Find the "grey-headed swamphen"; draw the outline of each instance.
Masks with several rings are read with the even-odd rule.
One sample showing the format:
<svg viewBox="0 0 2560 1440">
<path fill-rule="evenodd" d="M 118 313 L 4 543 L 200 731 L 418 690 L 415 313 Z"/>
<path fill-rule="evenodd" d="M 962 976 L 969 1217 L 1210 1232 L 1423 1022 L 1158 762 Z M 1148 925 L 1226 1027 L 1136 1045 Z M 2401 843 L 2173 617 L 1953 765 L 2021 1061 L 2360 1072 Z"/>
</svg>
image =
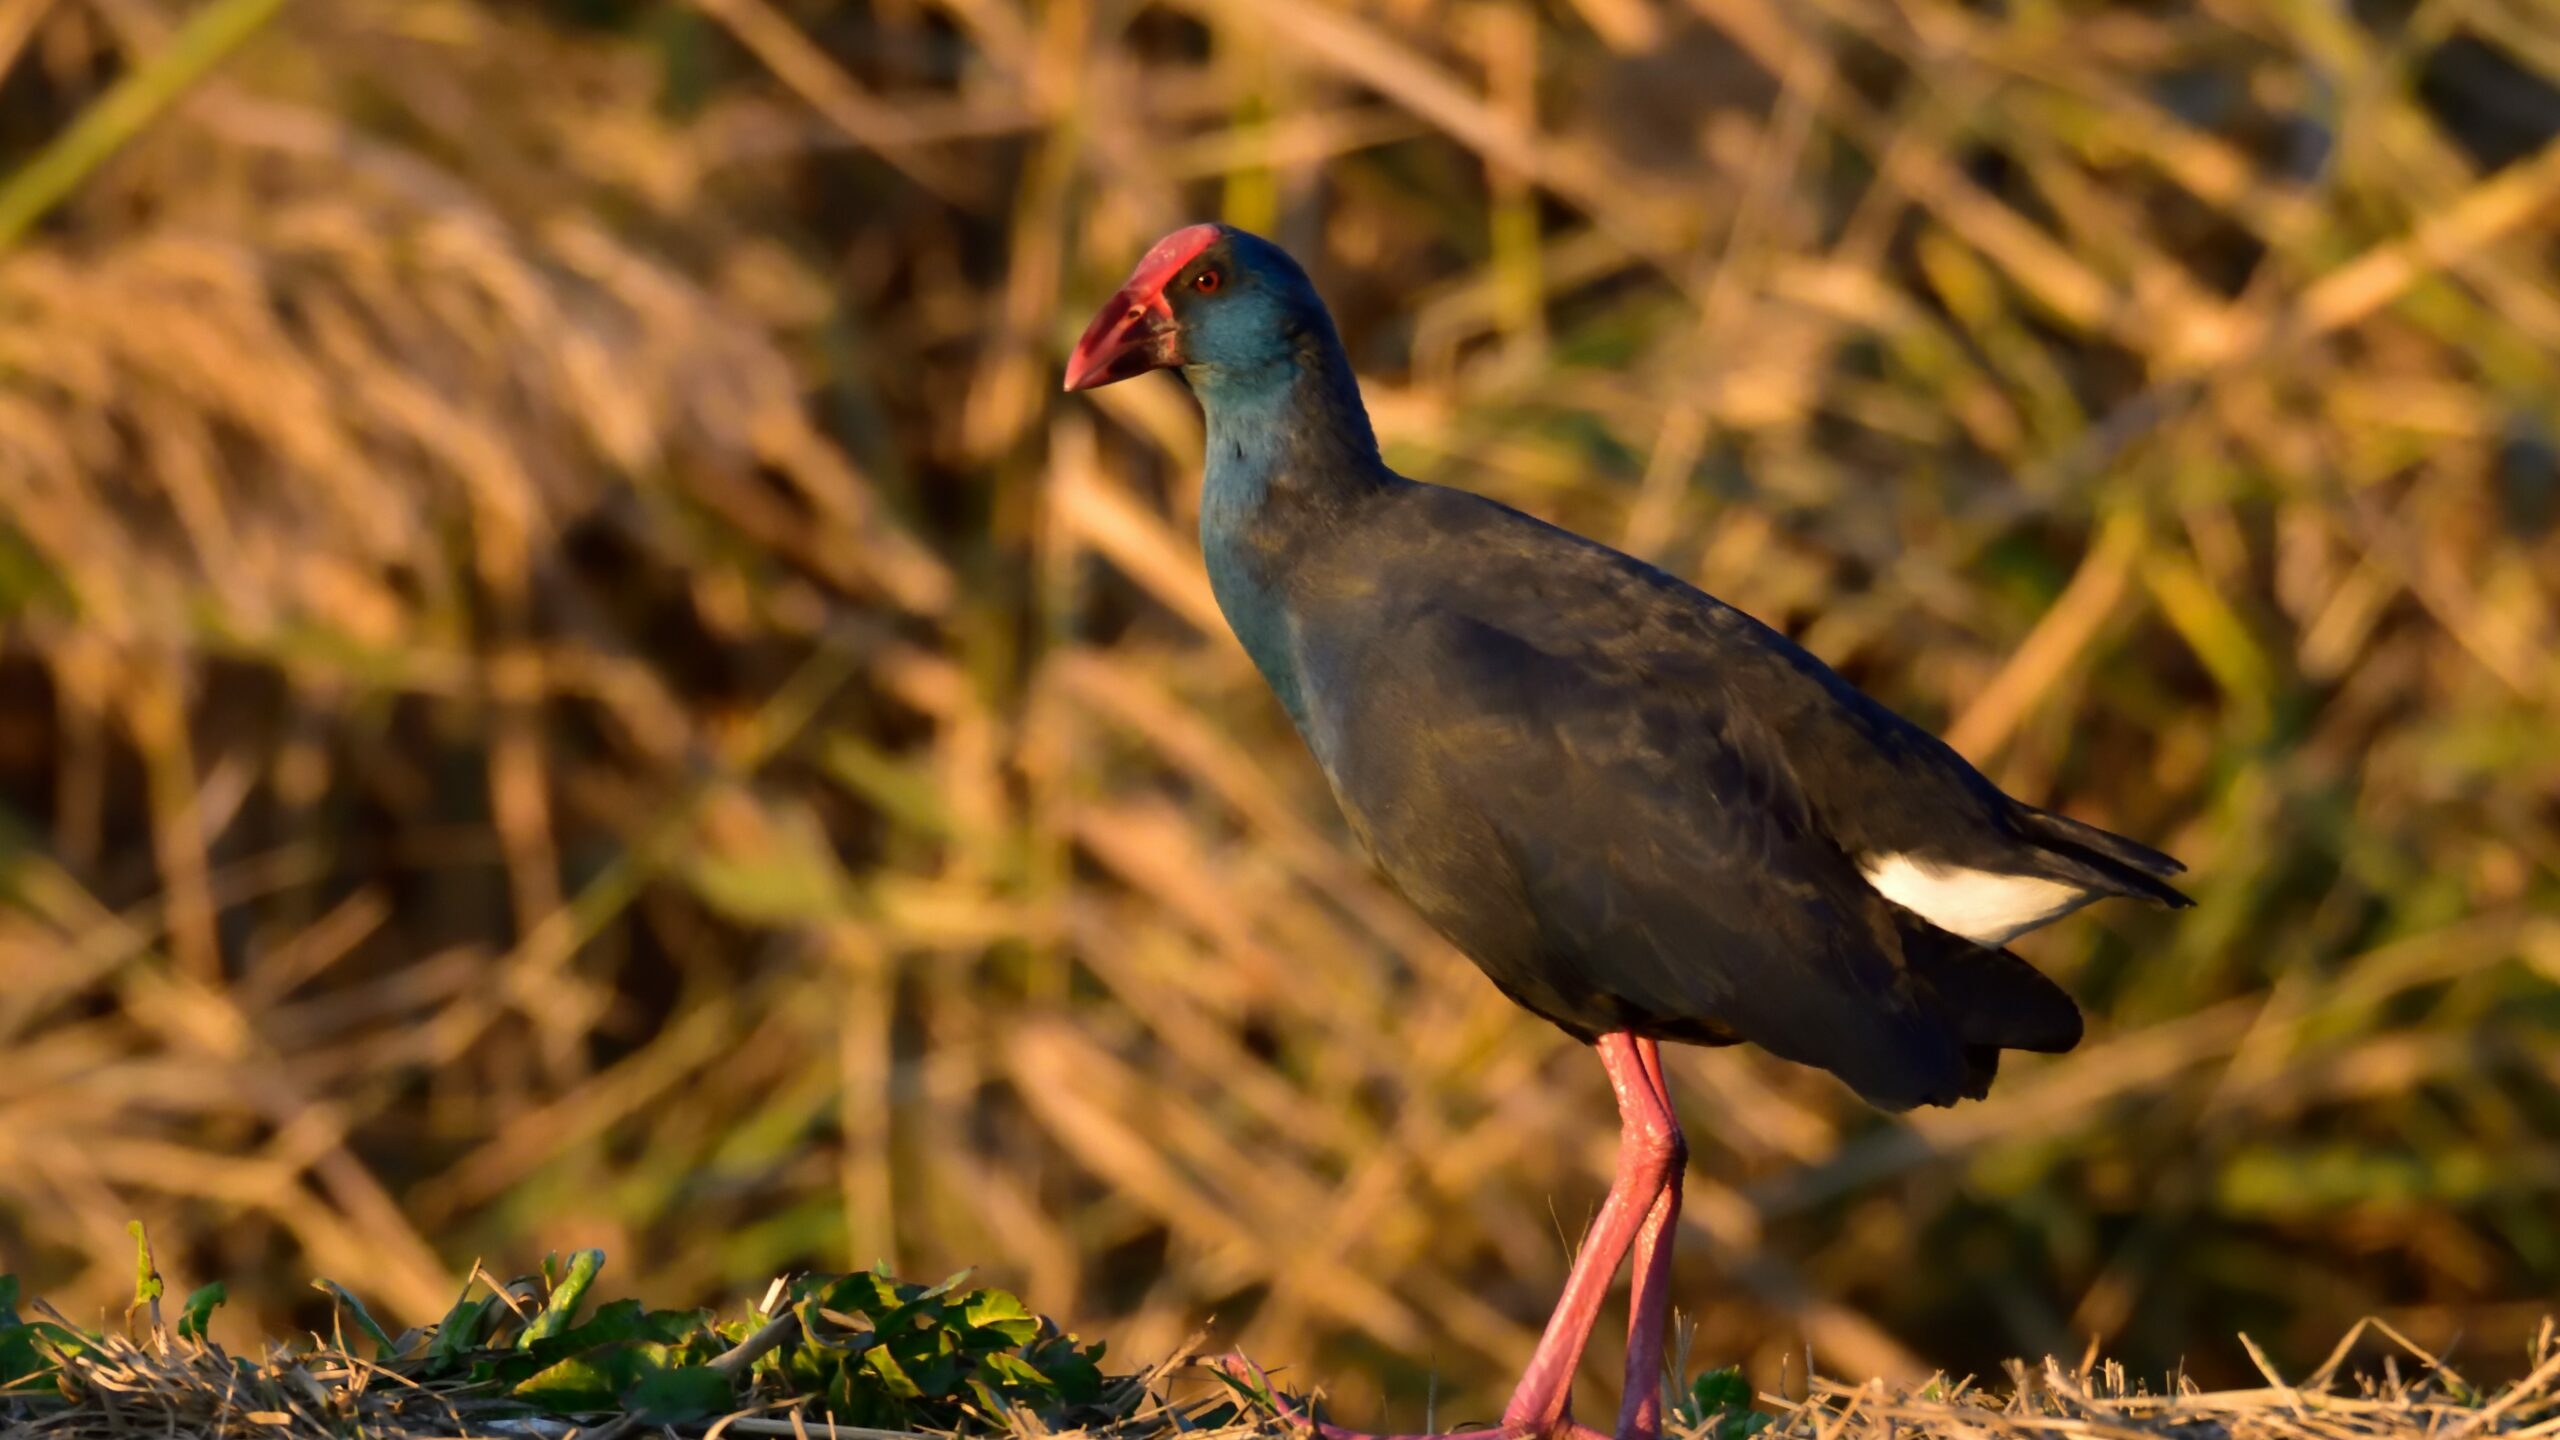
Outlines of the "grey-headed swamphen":
<svg viewBox="0 0 2560 1440">
<path fill-rule="evenodd" d="M 1656 1437 L 1669 1253 L 1686 1151 L 1663 1078 L 1657 1043 L 1749 1044 L 1834 1074 L 1871 1103 L 1894 1111 L 1986 1095 L 2003 1049 L 2064 1052 L 2081 1037 L 2080 1015 L 2066 993 L 2002 947 L 2015 936 L 2107 895 L 2190 904 L 2165 878 L 2183 867 L 2145 846 L 2010 798 L 1950 749 L 1765 625 L 1655 567 L 1466 491 L 1406 480 L 1384 465 L 1333 322 L 1300 266 L 1270 241 L 1205 223 L 1160 240 L 1083 334 L 1068 363 L 1067 390 L 1176 367 L 1205 410 L 1207 459 L 1200 542 L 1219 607 L 1317 760 L 1352 831 L 1390 881 L 1512 999 L 1599 1050 L 1623 1124 L 1618 1171 L 1494 1436 L 1590 1440 L 1568 1412 L 1570 1386 L 1605 1290 L 1632 1253 L 1635 1298 L 1618 1440 Z"/>
</svg>

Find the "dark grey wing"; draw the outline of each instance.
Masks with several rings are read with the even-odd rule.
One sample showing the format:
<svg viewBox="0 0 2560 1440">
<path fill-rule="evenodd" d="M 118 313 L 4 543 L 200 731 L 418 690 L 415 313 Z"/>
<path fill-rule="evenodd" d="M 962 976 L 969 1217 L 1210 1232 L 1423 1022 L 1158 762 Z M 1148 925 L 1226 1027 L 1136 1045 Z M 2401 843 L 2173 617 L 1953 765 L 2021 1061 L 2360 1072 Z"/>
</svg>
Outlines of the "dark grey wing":
<svg viewBox="0 0 2560 1440">
<path fill-rule="evenodd" d="M 1879 1105 L 1941 1103 L 1986 1089 L 2000 1048 L 2068 1050 L 2080 1035 L 2070 998 L 2014 956 L 1954 937 L 1883 897 L 1859 870 L 1860 845 L 1878 842 L 1836 813 L 1873 789 L 1925 829 L 1916 805 L 1936 804 L 1938 828 L 1982 838 L 2008 800 L 1934 740 L 1885 711 L 1767 628 L 1649 567 L 1466 493 L 1416 486 L 1398 493 L 1297 573 L 1298 661 L 1309 703 L 1306 734 L 1356 832 L 1401 890 L 1516 1000 L 1579 1035 L 1622 1029 L 1705 1042 L 1753 1041 L 1785 1057 L 1831 1070 Z"/>
<path fill-rule="evenodd" d="M 1387 874 L 1514 998 L 1581 1035 L 1625 1028 L 1670 1038 L 1746 1041 L 1836 1074 L 1874 1104 L 1896 1109 L 1978 1093 L 1988 1073 L 1960 1018 L 1904 960 L 1901 916 L 1821 834 L 1757 721 L 1687 675 L 1649 675 L 1596 652 L 1558 653 L 1477 617 L 1441 608 L 1406 617 L 1391 640 L 1368 645 L 1356 670 L 1326 677 L 1341 734 L 1312 737 L 1345 810 Z"/>
<path fill-rule="evenodd" d="M 1469 588 L 1462 602 L 1470 611 L 1541 646 L 1592 643 L 1623 666 L 1657 674 L 1686 673 L 1756 716 L 1819 828 L 1855 859 L 1902 854 L 1914 861 L 2050 879 L 2095 893 L 2143 898 L 2179 908 L 2193 903 L 2165 880 L 2184 868 L 2157 850 L 2011 799 L 1939 738 L 1882 705 L 1774 629 L 1652 566 L 1477 496 L 1441 488 L 1419 498 L 1434 530 L 1478 554 L 1460 573 L 1499 577 Z"/>
<path fill-rule="evenodd" d="M 2123 837 L 2020 802 L 2002 791 L 1942 740 L 1873 699 L 1802 648 L 1749 616 L 1663 575 L 1697 603 L 1666 608 L 1698 615 L 1687 623 L 1715 631 L 1726 683 L 1750 692 L 1785 740 L 1788 759 L 1823 827 L 1851 853 L 1864 857 L 1902 854 L 1918 861 L 2055 880 L 2101 894 L 2147 899 L 2179 909 L 2193 903 L 2165 880 L 2185 869 L 2178 861 Z"/>
</svg>

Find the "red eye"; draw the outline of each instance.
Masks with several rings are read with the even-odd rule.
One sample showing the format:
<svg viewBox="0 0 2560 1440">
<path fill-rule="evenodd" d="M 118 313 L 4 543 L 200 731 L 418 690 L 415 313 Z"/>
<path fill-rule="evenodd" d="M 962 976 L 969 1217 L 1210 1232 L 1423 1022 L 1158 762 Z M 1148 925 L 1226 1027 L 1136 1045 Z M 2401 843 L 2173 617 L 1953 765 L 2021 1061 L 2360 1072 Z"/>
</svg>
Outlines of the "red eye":
<svg viewBox="0 0 2560 1440">
<path fill-rule="evenodd" d="M 1215 293 L 1222 285 L 1222 275 L 1217 269 L 1208 269 L 1198 273 L 1193 282 L 1195 289 L 1204 294 Z"/>
</svg>

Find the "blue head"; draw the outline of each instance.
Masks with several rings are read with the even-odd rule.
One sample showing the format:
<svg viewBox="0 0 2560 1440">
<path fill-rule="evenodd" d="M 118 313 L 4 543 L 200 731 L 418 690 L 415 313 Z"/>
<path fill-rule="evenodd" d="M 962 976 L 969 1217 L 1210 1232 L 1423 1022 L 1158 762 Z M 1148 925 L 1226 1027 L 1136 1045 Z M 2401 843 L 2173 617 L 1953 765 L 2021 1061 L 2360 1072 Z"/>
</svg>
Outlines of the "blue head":
<svg viewBox="0 0 2560 1440">
<path fill-rule="evenodd" d="M 1213 592 L 1236 634 L 1302 731 L 1307 725 L 1286 595 L 1291 537 L 1336 527 L 1353 499 L 1396 481 L 1383 465 L 1329 314 L 1299 264 L 1270 241 L 1229 227 L 1200 223 L 1159 240 L 1084 332 L 1067 363 L 1066 390 L 1107 385 L 1154 369 L 1178 368 L 1206 413 L 1208 452 L 1200 515 L 1203 555 Z"/>
<path fill-rule="evenodd" d="M 1314 428 L 1372 451 L 1367 422 L 1329 313 L 1305 273 L 1282 248 L 1258 236 L 1223 225 L 1197 224 L 1174 232 L 1156 244 L 1086 330 L 1069 360 L 1065 388 L 1072 391 L 1110 384 L 1153 369 L 1178 367 L 1213 422 L 1296 411 Z"/>
</svg>

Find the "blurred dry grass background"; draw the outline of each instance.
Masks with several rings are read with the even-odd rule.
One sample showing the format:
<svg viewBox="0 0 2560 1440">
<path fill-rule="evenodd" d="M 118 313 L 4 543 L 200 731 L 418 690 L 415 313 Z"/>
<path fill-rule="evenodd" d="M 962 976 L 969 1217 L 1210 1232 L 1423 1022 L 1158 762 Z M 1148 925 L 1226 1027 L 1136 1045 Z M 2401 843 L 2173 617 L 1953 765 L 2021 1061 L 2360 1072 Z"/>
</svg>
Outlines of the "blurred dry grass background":
<svg viewBox="0 0 2560 1440">
<path fill-rule="evenodd" d="M 2031 797 L 2166 846 L 2195 865 L 2196 912 L 2083 916 L 2026 944 L 2093 1015 L 2078 1054 L 2014 1067 L 1990 1102 L 1889 1122 L 1825 1079 L 1739 1053 L 1673 1059 L 1697 1149 L 1679 1282 L 1701 1361 L 1903 1376 L 2104 1341 L 2135 1370 L 2246 1380 L 2235 1328 L 2299 1367 L 2371 1311 L 2485 1379 L 2515 1370 L 2560 1278 L 2560 5 L 2551 0 L 2008 0 L 876 0 L 0 0 L 0 439 L 0 1262 L 75 1315 L 120 1299 L 138 1214 L 178 1283 L 228 1277 L 241 1329 L 313 1319 L 317 1270 L 411 1324 L 441 1313 L 475 1255 L 521 1270 L 545 1248 L 601 1244 L 654 1304 L 709 1300 L 792 1265 L 977 1266 L 1143 1361 L 1199 1324 L 1326 1382 L 1353 1418 L 1484 1411 L 1531 1342 L 1614 1141 L 1597 1066 L 1500 999 L 1347 851 L 1319 781 L 1215 615 L 1192 552 L 1197 416 L 1170 380 L 1055 396 L 1064 344 L 1154 234 L 1214 214 L 1292 244 L 1337 304 L 1393 460 L 1625 544 L 1784 627 Z M 141 135 L 31 200 L 26 164 L 119 103 Z M 249 43 L 161 113 L 187 26 L 229 17 Z"/>
</svg>

